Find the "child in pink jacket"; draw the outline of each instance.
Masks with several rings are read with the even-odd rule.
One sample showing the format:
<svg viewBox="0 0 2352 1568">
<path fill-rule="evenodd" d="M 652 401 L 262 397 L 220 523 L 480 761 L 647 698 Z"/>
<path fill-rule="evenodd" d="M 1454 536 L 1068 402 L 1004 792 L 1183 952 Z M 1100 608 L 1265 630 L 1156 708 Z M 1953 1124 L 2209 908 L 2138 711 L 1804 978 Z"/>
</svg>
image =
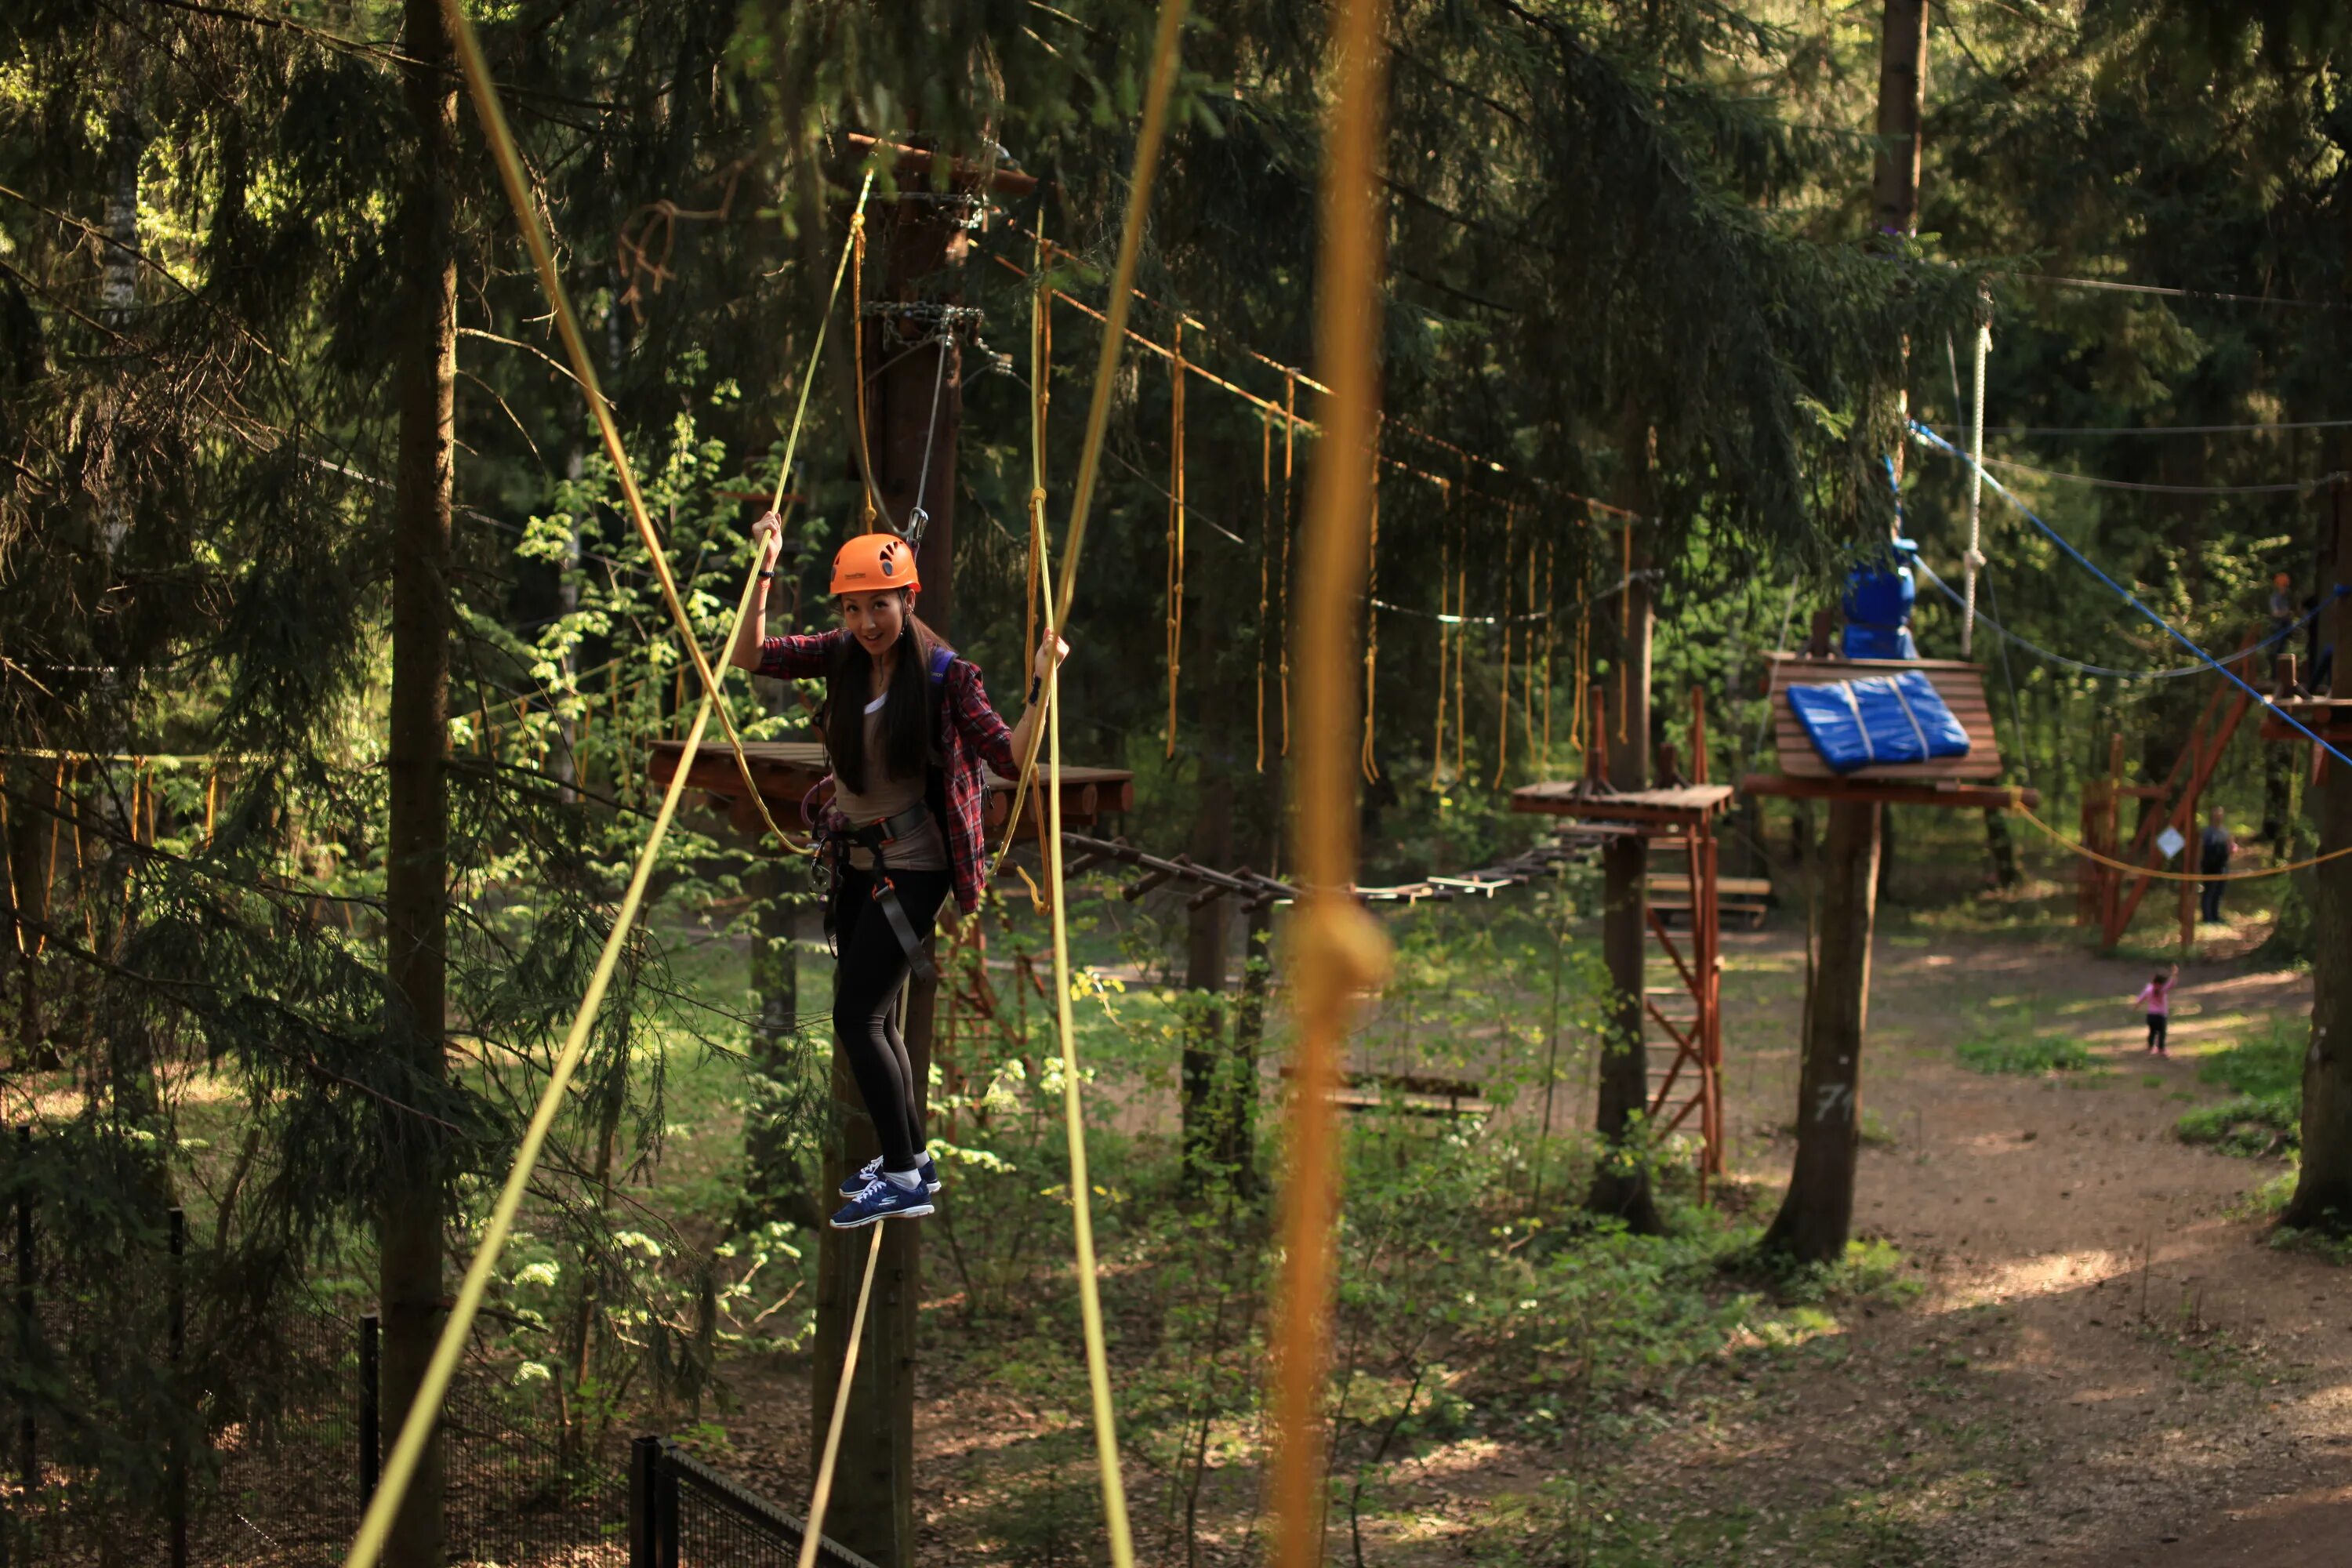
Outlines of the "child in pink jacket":
<svg viewBox="0 0 2352 1568">
<path fill-rule="evenodd" d="M 2147 1051 L 2161 1057 L 2168 1057 L 2167 1039 L 2169 993 L 2178 978 L 2179 966 L 2176 963 L 2168 974 L 2154 974 L 2134 999 L 2134 1004 L 2144 1010 L 2147 1029 Z"/>
</svg>

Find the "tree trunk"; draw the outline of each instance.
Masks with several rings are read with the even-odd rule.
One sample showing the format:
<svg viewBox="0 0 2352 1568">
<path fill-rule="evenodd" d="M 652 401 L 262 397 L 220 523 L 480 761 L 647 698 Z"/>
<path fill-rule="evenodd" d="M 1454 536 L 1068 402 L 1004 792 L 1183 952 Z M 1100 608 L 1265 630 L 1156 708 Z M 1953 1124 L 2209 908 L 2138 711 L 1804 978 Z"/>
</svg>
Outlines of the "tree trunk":
<svg viewBox="0 0 2352 1568">
<path fill-rule="evenodd" d="M 846 1413 L 827 1534 L 882 1568 L 912 1568 L 914 1553 L 914 1364 L 919 1290 L 920 1225 L 885 1223 L 867 1331 Z M 869 327 L 867 364 L 877 366 L 870 392 L 873 474 L 887 519 L 908 530 L 925 513 L 918 558 L 921 616 L 944 639 L 952 634 L 953 535 L 961 389 L 959 346 L 951 340 L 929 352 L 903 352 L 888 344 L 887 304 Z M 921 192 L 902 198 L 885 213 L 881 250 L 889 259 L 885 301 L 958 303 L 965 239 L 957 210 Z M 828 1230 L 820 1233 L 812 1449 L 821 1446 L 829 1422 L 870 1236 Z M 827 1195 L 847 1170 L 879 1152 L 837 1041 L 833 1071 L 834 1119 L 824 1173 Z M 919 1100 L 926 1097 L 938 984 L 918 980 L 909 986 L 903 1026 Z M 951 898 L 940 911 L 942 923 L 959 918 Z M 923 328 L 923 317 L 902 320 L 909 333 Z M 845 410 L 855 442 L 856 409 Z"/>
<path fill-rule="evenodd" d="M 2013 841 L 2007 826 L 2006 813 L 1999 809 L 1988 809 L 1984 814 L 1987 848 L 1996 887 L 2005 889 L 2014 888 L 2021 879 Z"/>
<path fill-rule="evenodd" d="M 2305 1061 L 2301 1166 L 2294 1194 L 2283 1217 L 2287 1225 L 2341 1233 L 2352 1230 L 2352 857 L 2329 860 L 2313 869 L 2314 994 L 2310 1046 Z M 2328 759 L 2315 789 L 2320 855 L 2336 854 L 2352 846 L 2352 769 Z M 2320 587 L 2352 583 L 2352 489 L 2339 479 L 2333 491 L 2333 568 Z M 2338 599 L 2324 614 L 2340 659 L 2352 626 L 2352 616 Z"/>
<path fill-rule="evenodd" d="M 1213 1183 L 1219 1151 L 1231 1142 L 1223 1123 L 1232 1099 L 1225 1082 L 1233 1065 L 1223 1047 L 1231 905 L 1222 897 L 1189 910 L 1181 1065 L 1181 1150 L 1186 1183 L 1197 1188 Z M 1232 858 L 1234 786 L 1230 779 L 1217 778 L 1199 786 L 1199 811 L 1192 838 L 1192 857 L 1201 864 L 1224 868 Z"/>
<path fill-rule="evenodd" d="M 403 1102 L 430 1100 L 445 1075 L 447 809 L 445 775 L 451 614 L 449 568 L 454 434 L 456 275 L 452 169 L 457 106 L 451 41 L 437 0 L 404 0 L 404 92 L 417 140 L 398 230 L 400 268 L 395 380 L 399 413 L 394 523 L 393 678 L 388 742 L 389 805 L 386 897 L 388 1009 L 386 1048 L 400 1060 Z M 383 1409 L 395 1430 L 414 1401 L 441 1323 L 444 1285 L 442 1161 L 431 1126 L 388 1111 L 379 1254 Z M 443 1560 L 443 1447 L 436 1426 L 389 1535 L 386 1568 L 438 1568 Z"/>
<path fill-rule="evenodd" d="M 791 895 L 798 862 L 768 853 L 763 843 L 761 859 L 745 879 L 753 905 L 755 922 L 750 968 L 757 1014 L 747 1042 L 751 1081 L 744 1129 L 746 1178 L 740 1216 L 747 1226 L 782 1219 L 815 1230 L 826 1218 L 813 1197 L 817 1176 L 793 1152 L 791 1132 L 804 1079 L 798 1032 L 798 954 L 793 942 L 801 908 Z"/>
<path fill-rule="evenodd" d="M 1878 852 L 1879 806 L 1874 803 L 1832 800 L 1823 849 L 1819 952 L 1806 1017 L 1797 1118 L 1797 1152 L 1789 1192 L 1763 1245 L 1805 1262 L 1829 1262 L 1841 1257 L 1850 1232 L 1858 1149 L 1860 1060 L 1866 1022 Z"/>
<path fill-rule="evenodd" d="M 1876 155 L 1874 202 L 1875 220 L 1881 234 L 1907 237 L 1916 231 L 1921 163 L 1921 124 L 1927 62 L 1928 0 L 1885 0 L 1883 16 L 1882 52 L 1877 113 L 1878 151 Z"/>
<path fill-rule="evenodd" d="M 1604 886 L 1602 948 L 1612 987 L 1598 1074 L 1596 1118 L 1597 1163 L 1586 1205 L 1595 1212 L 1618 1217 L 1638 1234 L 1654 1234 L 1664 1228 L 1653 1195 L 1650 1173 L 1654 1137 L 1647 1123 L 1650 1081 L 1643 1005 L 1648 943 L 1646 893 L 1647 842 L 1629 835 L 1612 841 L 1603 855 Z M 1624 667 L 1624 714 L 1605 716 L 1612 730 L 1609 752 L 1610 784 L 1624 792 L 1651 786 L 1650 692 L 1654 610 L 1643 570 L 1650 564 L 1645 547 L 1637 537 L 1632 578 L 1625 586 L 1618 655 Z M 1639 445 L 1631 443 L 1637 489 L 1646 489 L 1646 427 L 1640 427 Z"/>
<path fill-rule="evenodd" d="M 1221 1139 L 1215 1156 L 1236 1191 L 1246 1194 L 1256 1191 L 1255 1130 L 1259 1084 L 1259 1054 L 1272 973 L 1273 909 L 1270 903 L 1252 904 L 1245 918 L 1245 960 L 1239 1003 L 1235 1009 L 1232 1062 L 1223 1085 L 1225 1097 L 1218 1122 Z"/>
</svg>

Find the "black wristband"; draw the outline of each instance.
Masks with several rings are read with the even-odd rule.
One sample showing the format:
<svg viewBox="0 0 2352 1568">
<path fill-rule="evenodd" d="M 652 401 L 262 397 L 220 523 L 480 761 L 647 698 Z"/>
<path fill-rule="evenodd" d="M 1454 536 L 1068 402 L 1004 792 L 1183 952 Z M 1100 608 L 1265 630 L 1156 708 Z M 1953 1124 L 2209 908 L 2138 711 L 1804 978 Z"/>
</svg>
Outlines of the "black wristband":
<svg viewBox="0 0 2352 1568">
<path fill-rule="evenodd" d="M 1028 700 L 1034 704 L 1041 698 L 1044 688 L 1044 677 L 1034 675 Z"/>
<path fill-rule="evenodd" d="M 758 573 L 758 579 L 763 582 L 772 580 L 776 574 L 772 569 L 763 569 Z"/>
</svg>

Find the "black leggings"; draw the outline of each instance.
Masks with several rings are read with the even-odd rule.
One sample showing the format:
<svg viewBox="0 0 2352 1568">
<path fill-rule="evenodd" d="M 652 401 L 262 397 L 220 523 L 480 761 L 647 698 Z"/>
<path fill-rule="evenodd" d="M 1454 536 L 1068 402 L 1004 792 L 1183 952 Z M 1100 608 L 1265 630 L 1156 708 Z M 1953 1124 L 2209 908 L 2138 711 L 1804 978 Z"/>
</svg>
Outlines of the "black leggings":
<svg viewBox="0 0 2352 1568">
<path fill-rule="evenodd" d="M 893 1014 L 910 965 L 897 934 L 873 897 L 874 879 L 871 871 L 848 869 L 836 893 L 835 925 L 838 956 L 835 984 L 834 1024 L 837 1040 L 848 1059 L 880 1143 L 885 1169 L 903 1173 L 916 1171 L 927 1140 L 919 1109 L 924 1096 Z M 948 871 L 898 870 L 891 874 L 898 900 L 918 938 L 929 939 L 950 881 Z"/>
<path fill-rule="evenodd" d="M 2166 1051 L 2168 1018 L 2166 1014 L 2147 1014 L 2147 1039 L 2146 1049 L 2160 1052 Z"/>
</svg>

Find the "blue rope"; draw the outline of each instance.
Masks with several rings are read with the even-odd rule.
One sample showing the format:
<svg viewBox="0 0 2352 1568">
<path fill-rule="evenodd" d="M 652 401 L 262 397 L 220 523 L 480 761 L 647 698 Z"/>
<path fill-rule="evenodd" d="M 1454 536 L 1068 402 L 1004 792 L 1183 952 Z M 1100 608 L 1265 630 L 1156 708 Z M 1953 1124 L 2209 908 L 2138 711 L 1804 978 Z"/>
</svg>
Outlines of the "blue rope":
<svg viewBox="0 0 2352 1568">
<path fill-rule="evenodd" d="M 2183 678 L 2205 674 L 2208 666 L 2198 664 L 2157 670 L 2131 670 L 2095 665 L 2048 650 L 2023 638 L 1994 620 L 1980 609 L 1976 617 L 1979 624 L 1989 627 L 2003 639 L 2049 662 L 2093 675 L 2126 679 L 2150 680 Z M 2271 634 L 2252 645 L 2245 651 L 2256 654 L 2298 634 L 2321 614 L 2325 605 L 2312 609 L 2294 624 Z M 1965 607 L 1964 596 L 1932 571 L 1924 559 L 1915 558 L 1914 563 L 1927 580 L 1956 605 Z M 2352 589 L 2339 584 L 2331 599 L 2352 594 Z"/>
<path fill-rule="evenodd" d="M 2104 571 L 1962 451 L 1925 425 L 1914 420 L 1909 426 L 1916 439 L 1977 468 L 1989 487 L 2081 566 L 2176 641 L 2273 714 L 2347 767 L 2352 767 L 2352 760 L 2281 708 L 2269 697 L 2251 685 L 2151 609 Z"/>
</svg>

